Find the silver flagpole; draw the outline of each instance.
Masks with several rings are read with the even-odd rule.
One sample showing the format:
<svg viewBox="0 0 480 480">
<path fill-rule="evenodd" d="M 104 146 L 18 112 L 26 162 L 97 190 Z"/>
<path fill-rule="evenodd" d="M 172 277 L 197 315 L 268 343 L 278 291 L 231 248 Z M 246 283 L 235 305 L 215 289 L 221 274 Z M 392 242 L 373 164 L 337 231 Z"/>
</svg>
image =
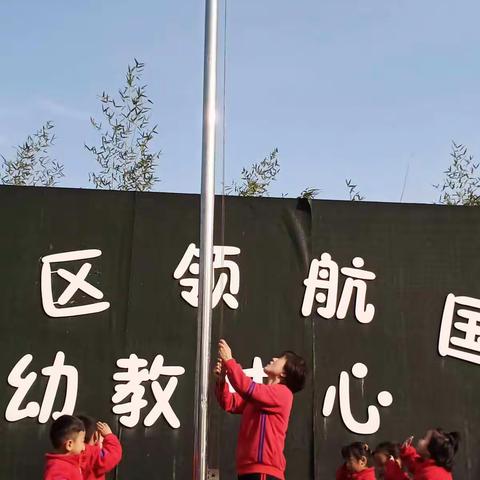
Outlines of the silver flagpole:
<svg viewBox="0 0 480 480">
<path fill-rule="evenodd" d="M 199 299 L 197 322 L 197 352 L 195 432 L 195 447 L 194 476 L 195 480 L 207 480 L 207 474 L 208 392 L 210 366 L 211 322 L 212 318 L 213 256 L 214 203 L 215 197 L 215 158 L 217 53 L 218 15 L 218 0 L 206 0 L 205 36 L 203 108 L 202 155 L 201 213 L 200 224 Z"/>
</svg>

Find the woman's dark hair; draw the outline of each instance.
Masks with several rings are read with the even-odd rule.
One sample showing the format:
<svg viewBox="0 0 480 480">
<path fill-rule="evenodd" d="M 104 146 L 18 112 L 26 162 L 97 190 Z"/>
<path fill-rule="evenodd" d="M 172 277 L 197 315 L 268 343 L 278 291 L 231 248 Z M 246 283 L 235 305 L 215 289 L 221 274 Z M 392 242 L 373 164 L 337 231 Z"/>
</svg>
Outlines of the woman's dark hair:
<svg viewBox="0 0 480 480">
<path fill-rule="evenodd" d="M 343 460 L 348 460 L 352 457 L 359 461 L 363 456 L 368 460 L 371 455 L 371 451 L 367 443 L 359 442 L 354 442 L 350 444 L 342 447 L 341 453 Z"/>
<path fill-rule="evenodd" d="M 460 438 L 460 434 L 457 432 L 452 432 L 448 433 L 439 428 L 438 428 L 434 430 L 433 429 L 430 441 L 427 448 L 431 458 L 437 465 L 444 468 L 448 471 L 452 471 L 454 457 L 458 449 Z"/>
<path fill-rule="evenodd" d="M 386 442 L 382 442 L 378 444 L 373 453 L 374 454 L 379 453 L 383 453 L 396 459 L 400 458 L 400 453 L 401 447 L 399 444 L 387 441 Z"/>
<path fill-rule="evenodd" d="M 285 376 L 283 382 L 293 393 L 296 393 L 304 388 L 307 370 L 306 367 L 306 363 L 304 359 L 292 351 L 285 351 L 279 355 L 279 358 L 286 357 L 286 362 L 284 368 Z"/>
</svg>

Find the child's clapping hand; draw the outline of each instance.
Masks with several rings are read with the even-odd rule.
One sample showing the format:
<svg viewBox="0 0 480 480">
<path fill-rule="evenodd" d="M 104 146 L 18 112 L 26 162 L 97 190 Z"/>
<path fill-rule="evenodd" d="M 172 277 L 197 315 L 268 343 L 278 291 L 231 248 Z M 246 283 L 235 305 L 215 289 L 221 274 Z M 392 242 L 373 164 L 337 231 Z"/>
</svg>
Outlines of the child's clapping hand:
<svg viewBox="0 0 480 480">
<path fill-rule="evenodd" d="M 411 446 L 414 438 L 414 436 L 410 436 L 403 442 L 402 447 L 403 448 L 407 448 Z"/>
<path fill-rule="evenodd" d="M 112 434 L 112 431 L 108 424 L 99 421 L 96 425 L 97 426 L 97 430 L 101 435 L 103 437 L 108 436 L 106 435 Z"/>
</svg>

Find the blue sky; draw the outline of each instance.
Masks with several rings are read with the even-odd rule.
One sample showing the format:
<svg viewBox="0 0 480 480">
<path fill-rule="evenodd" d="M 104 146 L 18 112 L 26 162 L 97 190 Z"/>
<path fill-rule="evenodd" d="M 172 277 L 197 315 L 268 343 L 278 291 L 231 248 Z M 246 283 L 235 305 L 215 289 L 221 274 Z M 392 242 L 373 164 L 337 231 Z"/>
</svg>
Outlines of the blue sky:
<svg viewBox="0 0 480 480">
<path fill-rule="evenodd" d="M 297 0 L 228 0 L 226 110 L 226 180 L 238 177 L 242 167 L 261 159 L 275 147 L 280 150 L 281 172 L 271 194 L 295 196 L 306 186 L 321 188 L 321 198 L 346 199 L 345 178 L 352 178 L 369 201 L 399 201 L 407 168 L 408 174 L 403 202 L 433 202 L 438 196 L 432 185 L 442 179 L 442 171 L 448 166 L 451 139 L 467 144 L 471 152 L 480 156 L 479 126 L 480 98 L 479 28 L 480 2 L 472 0 Z M 151 121 L 159 125 L 157 147 L 163 151 L 157 173 L 161 180 L 155 190 L 174 192 L 198 192 L 200 183 L 204 2 L 199 0 L 84 0 L 80 2 L 24 0 L 1 5 L 0 51 L 2 60 L 0 100 L 0 152 L 6 156 L 14 153 L 13 147 L 47 120 L 55 121 L 57 139 L 52 154 L 66 166 L 61 186 L 88 187 L 88 172 L 96 167 L 92 156 L 83 147 L 84 142 L 95 143 L 97 136 L 88 122 L 91 115 L 100 118 L 98 96 L 102 91 L 115 92 L 122 84 L 126 67 L 135 57 L 146 63 L 144 78 L 154 104 Z"/>
</svg>

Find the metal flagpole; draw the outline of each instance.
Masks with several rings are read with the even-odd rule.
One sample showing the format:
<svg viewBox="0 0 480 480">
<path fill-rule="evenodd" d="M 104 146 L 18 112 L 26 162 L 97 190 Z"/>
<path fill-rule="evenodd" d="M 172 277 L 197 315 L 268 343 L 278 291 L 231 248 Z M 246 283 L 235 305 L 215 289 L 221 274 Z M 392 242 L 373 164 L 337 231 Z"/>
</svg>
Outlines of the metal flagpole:
<svg viewBox="0 0 480 480">
<path fill-rule="evenodd" d="M 205 44 L 204 67 L 202 152 L 201 216 L 200 221 L 199 299 L 197 322 L 197 361 L 196 384 L 194 475 L 194 480 L 207 480 L 208 392 L 210 365 L 211 323 L 212 316 L 213 254 L 214 204 L 215 196 L 215 150 L 216 128 L 216 95 L 217 63 L 218 5 L 218 0 L 206 0 L 205 21 Z"/>
</svg>

